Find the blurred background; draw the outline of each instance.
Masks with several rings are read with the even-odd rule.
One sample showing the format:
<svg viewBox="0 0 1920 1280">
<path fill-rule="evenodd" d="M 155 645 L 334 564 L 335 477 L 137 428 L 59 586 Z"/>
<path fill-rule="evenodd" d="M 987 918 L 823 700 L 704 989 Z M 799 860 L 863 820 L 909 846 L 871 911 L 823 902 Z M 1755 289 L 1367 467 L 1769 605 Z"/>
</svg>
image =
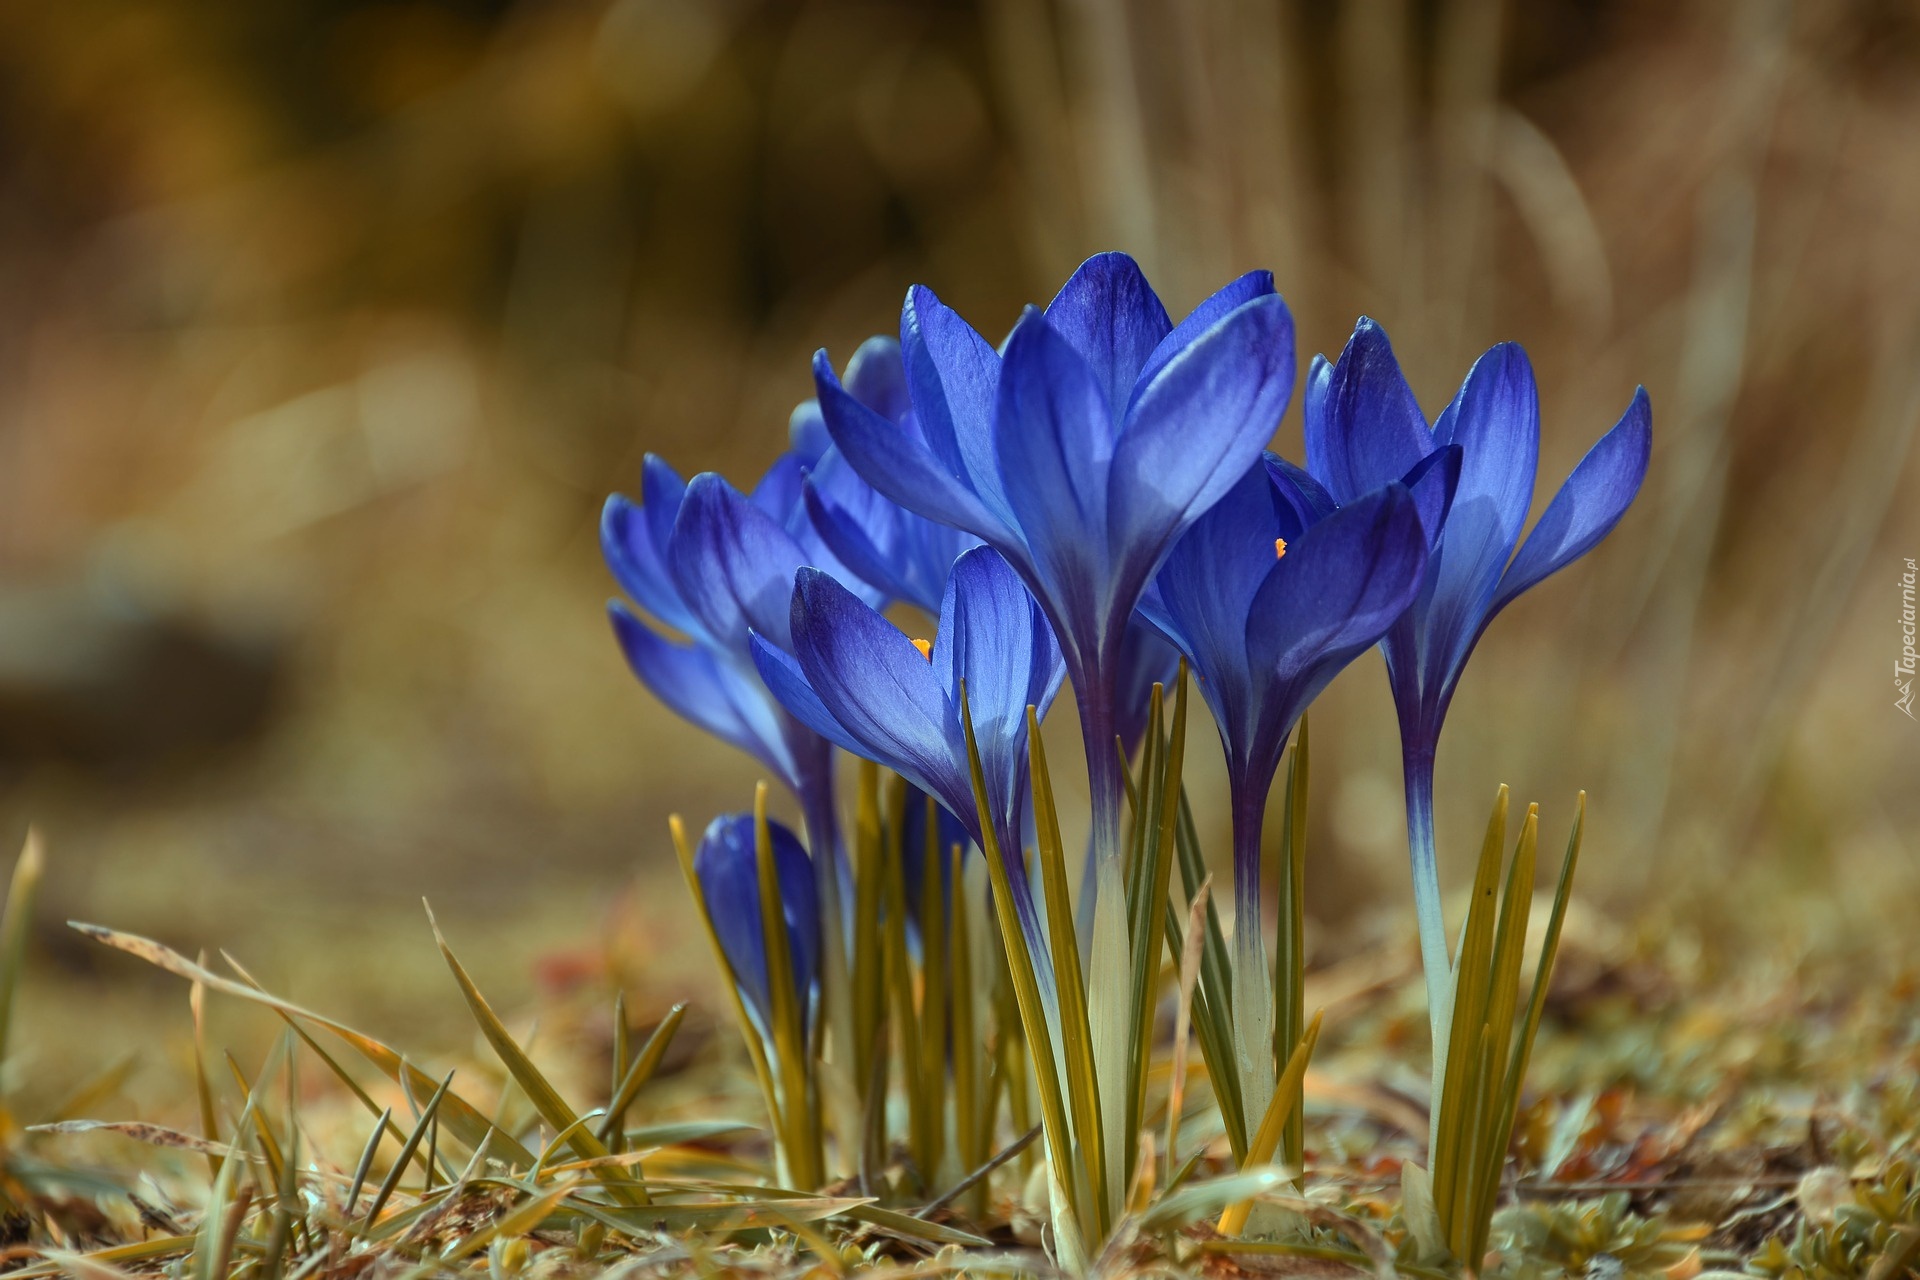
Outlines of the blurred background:
<svg viewBox="0 0 1920 1280">
<path fill-rule="evenodd" d="M 1903 560 L 1920 554 L 1913 442 L 1920 390 L 1920 11 L 1898 0 L 1450 0 L 1296 4 L 1106 0 L 856 3 L 847 0 L 71 1 L 0 8 L 0 839 L 40 824 L 52 854 L 26 1010 L 43 1065 L 188 1031 L 184 985 L 85 944 L 61 924 L 72 915 L 240 957 L 274 989 L 419 1044 L 472 1035 L 418 908 L 425 895 L 499 1004 L 625 983 L 646 1003 L 709 989 L 664 828 L 748 803 L 755 767 L 669 715 L 627 675 L 608 633 L 595 523 L 607 492 L 634 489 L 644 450 L 748 484 L 778 452 L 812 352 L 894 329 L 905 286 L 925 281 L 993 337 L 1097 249 L 1134 252 L 1177 314 L 1242 270 L 1271 267 L 1297 316 L 1301 353 L 1336 352 L 1359 313 L 1382 320 L 1430 414 L 1491 342 L 1523 340 L 1540 376 L 1545 430 L 1537 508 L 1643 382 L 1655 406 L 1655 462 L 1640 503 L 1602 549 L 1514 607 L 1489 634 L 1456 702 L 1440 764 L 1440 845 L 1456 883 L 1497 782 L 1542 803 L 1549 841 L 1563 840 L 1578 787 L 1593 797 L 1580 887 L 1593 938 L 1656 939 L 1702 976 L 1863 970 L 1909 953 L 1920 884 L 1920 728 L 1894 707 Z M 1412 947 L 1394 728 L 1377 658 L 1363 659 L 1316 707 L 1311 889 L 1317 962 Z M 1223 790 L 1208 740 L 1191 775 L 1212 832 L 1224 835 Z M 1297 403 L 1277 441 L 1299 458 Z"/>
</svg>

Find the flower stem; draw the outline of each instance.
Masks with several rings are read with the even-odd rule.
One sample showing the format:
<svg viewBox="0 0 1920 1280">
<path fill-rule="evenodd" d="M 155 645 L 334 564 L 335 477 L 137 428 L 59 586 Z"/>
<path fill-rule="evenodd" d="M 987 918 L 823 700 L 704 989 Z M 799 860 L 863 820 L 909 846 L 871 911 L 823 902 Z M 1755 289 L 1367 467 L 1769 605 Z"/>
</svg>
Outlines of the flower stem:
<svg viewBox="0 0 1920 1280">
<path fill-rule="evenodd" d="M 1438 1117 L 1451 1022 L 1452 970 L 1438 878 L 1433 806 L 1434 784 L 1434 758 L 1431 750 L 1405 750 L 1403 756 L 1410 862 L 1428 1007 L 1433 1058 L 1432 1081 L 1434 1117 Z"/>
<path fill-rule="evenodd" d="M 1235 768 L 1231 788 L 1234 865 L 1235 908 L 1232 993 L 1235 1051 L 1240 1077 L 1244 1112 L 1250 1125 L 1265 1114 L 1276 1084 L 1272 1030 L 1273 998 L 1262 927 L 1261 888 L 1261 841 L 1272 771 Z"/>
</svg>

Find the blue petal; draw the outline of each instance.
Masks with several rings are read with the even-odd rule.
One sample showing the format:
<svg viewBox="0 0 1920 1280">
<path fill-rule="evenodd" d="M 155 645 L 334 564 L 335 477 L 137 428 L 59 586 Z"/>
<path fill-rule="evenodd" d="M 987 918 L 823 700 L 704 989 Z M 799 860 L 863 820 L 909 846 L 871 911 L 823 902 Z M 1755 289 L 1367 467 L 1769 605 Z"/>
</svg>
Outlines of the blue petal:
<svg viewBox="0 0 1920 1280">
<path fill-rule="evenodd" d="M 1462 450 L 1461 472 L 1443 536 L 1435 549 L 1424 613 L 1428 643 L 1440 652 L 1454 652 L 1461 638 L 1476 631 L 1517 543 L 1530 506 L 1539 442 L 1538 396 L 1531 367 L 1522 348 L 1509 343 L 1496 346 L 1477 360 L 1458 393 L 1436 425 L 1434 436 L 1437 445 L 1458 444 Z"/>
<path fill-rule="evenodd" d="M 1283 527 L 1276 536 L 1291 538 L 1333 512 L 1338 505 L 1331 496 L 1310 473 L 1276 454 L 1269 452 L 1264 455 L 1264 463 L 1284 513 Z"/>
<path fill-rule="evenodd" d="M 799 722 L 835 745 L 854 754 L 866 756 L 867 750 L 849 734 L 826 708 L 792 655 L 772 645 L 757 633 L 750 633 L 749 641 L 753 663 L 762 681 L 776 700 Z"/>
<path fill-rule="evenodd" d="M 1155 579 L 1155 600 L 1143 601 L 1142 610 L 1189 657 L 1202 692 L 1230 742 L 1240 739 L 1252 726 L 1254 674 L 1248 663 L 1247 636 L 1253 600 L 1276 565 L 1275 531 L 1282 526 L 1275 488 L 1263 459 L 1244 470 L 1241 480 L 1179 539 Z"/>
<path fill-rule="evenodd" d="M 858 347 L 846 366 L 841 382 L 847 391 L 868 407 L 890 421 L 900 422 L 911 408 L 901 348 L 897 340 L 882 335 L 869 338 Z"/>
<path fill-rule="evenodd" d="M 858 476 L 838 450 L 831 451 L 809 477 L 804 496 L 814 528 L 823 544 L 853 573 L 878 588 L 885 596 L 910 603 L 937 616 L 951 563 L 961 551 L 980 544 L 975 536 L 911 513 L 880 494 Z"/>
<path fill-rule="evenodd" d="M 1090 258 L 1079 267 L 1045 309 L 1048 325 L 1077 351 L 1093 372 L 1094 381 L 1104 396 L 1110 427 L 1118 424 L 1132 400 L 1136 381 L 1148 360 L 1172 329 L 1170 317 L 1133 259 L 1124 253 L 1108 252 Z"/>
<path fill-rule="evenodd" d="M 987 511 L 1004 524 L 1008 512 L 991 438 L 1001 361 L 991 345 L 923 285 L 910 288 L 902 313 L 900 342 L 913 408 L 929 448 L 951 480 L 975 495 Z"/>
<path fill-rule="evenodd" d="M 918 785 L 951 801 L 955 793 L 954 716 L 931 666 L 905 634 L 827 575 L 802 569 L 792 595 L 792 649 L 808 682 L 827 711 L 866 757 L 892 768 Z M 970 794 L 970 782 L 959 794 Z"/>
<path fill-rule="evenodd" d="M 704 637 L 703 629 L 685 605 L 650 532 L 650 524 L 645 510 L 621 495 L 610 495 L 603 509 L 600 536 L 603 558 L 626 594 L 661 623 L 696 638 Z"/>
<path fill-rule="evenodd" d="M 1024 774 L 1027 706 L 1032 705 L 1044 716 L 1064 675 L 1060 654 L 1044 615 L 1014 570 L 992 548 L 982 547 L 968 551 L 954 562 L 931 656 L 935 678 L 956 698 L 960 682 L 964 681 L 983 767 L 991 790 L 1005 808 L 998 816 L 1005 821 L 1015 812 L 1018 796 L 1017 782 Z"/>
<path fill-rule="evenodd" d="M 823 487 L 819 471 L 810 476 L 803 489 L 804 503 L 817 535 L 834 556 L 853 573 L 893 599 L 907 598 L 903 569 L 879 542 L 891 542 L 893 516 L 879 506 L 900 510 L 855 477 L 843 459 L 836 470 L 853 479 Z M 841 459 L 837 449 L 830 457 Z"/>
<path fill-rule="evenodd" d="M 1118 594 L 1128 606 L 1181 530 L 1231 489 L 1258 459 L 1279 421 L 1291 392 L 1294 360 L 1292 321 L 1281 298 L 1270 293 L 1241 306 L 1198 336 L 1158 374 L 1134 404 L 1116 444 L 1108 487 L 1108 545 L 1119 583 Z"/>
<path fill-rule="evenodd" d="M 1257 723 L 1248 740 L 1241 763 L 1255 779 L 1270 778 L 1293 726 L 1307 706 L 1345 666 L 1376 643 L 1402 617 L 1417 593 L 1425 570 L 1427 548 L 1415 501 L 1404 487 L 1394 483 L 1341 509 L 1302 534 L 1298 544 L 1277 564 L 1253 602 L 1248 638 L 1249 661 L 1263 677 Z"/>
<path fill-rule="evenodd" d="M 986 536 L 1006 533 L 1005 522 L 986 507 L 961 469 L 935 454 L 926 440 L 868 408 L 840 386 L 823 351 L 815 357 L 814 373 L 821 408 L 834 443 L 861 477 L 884 496 L 923 516 Z M 916 414 L 925 418 L 924 406 Z"/>
<path fill-rule="evenodd" d="M 809 463 L 797 453 L 789 452 L 781 455 L 755 485 L 749 496 L 750 501 L 784 528 L 800 504 L 800 491 Z"/>
<path fill-rule="evenodd" d="M 1007 340 L 994 429 L 1008 500 L 1040 578 L 1060 616 L 1091 620 L 1102 601 L 1107 503 L 1105 482 L 1113 443 L 1104 403 L 1089 366 L 1037 311 L 1029 309 Z"/>
<path fill-rule="evenodd" d="M 1409 488 L 1418 506 L 1430 549 L 1441 539 L 1457 491 L 1464 453 L 1458 444 L 1449 444 L 1438 448 L 1410 469 L 1401 482 Z"/>
<path fill-rule="evenodd" d="M 644 458 L 642 471 L 642 491 L 643 510 L 654 547 L 663 557 L 685 496 L 687 483 L 671 465 L 655 454 L 647 453 Z"/>
<path fill-rule="evenodd" d="M 1415 599 L 1425 570 L 1427 550 L 1415 500 L 1405 487 L 1395 482 L 1358 499 L 1306 531 L 1274 567 L 1254 598 L 1248 635 L 1249 663 L 1283 681 L 1298 680 L 1303 673 L 1316 673 L 1329 662 L 1341 665 L 1377 642 Z"/>
<path fill-rule="evenodd" d="M 759 882 L 754 815 L 741 813 L 716 818 L 707 829 L 694 856 L 694 869 L 713 928 L 739 988 L 764 1035 L 771 1035 L 772 1007 Z M 795 989 L 804 1010 L 818 969 L 820 920 L 813 872 L 807 853 L 793 833 L 781 823 L 767 822 L 782 912 L 788 931 Z"/>
<path fill-rule="evenodd" d="M 1256 270 L 1240 277 L 1206 299 L 1161 340 L 1140 371 L 1133 393 L 1133 399 L 1178 355 L 1209 329 L 1246 303 L 1275 292 L 1271 272 Z"/>
<path fill-rule="evenodd" d="M 748 630 L 757 630 L 782 647 L 789 647 L 788 621 L 794 571 L 810 558 L 775 519 L 749 501 L 717 474 L 704 473 L 691 482 L 668 548 L 668 566 L 684 600 L 718 643 L 745 659 Z"/>
<path fill-rule="evenodd" d="M 616 637 L 632 672 L 662 703 L 684 719 L 755 757 L 792 786 L 796 772 L 780 720 L 757 682 L 701 647 L 676 645 L 657 634 L 617 600 L 607 606 Z"/>
<path fill-rule="evenodd" d="M 788 431 L 790 450 L 811 466 L 833 445 L 818 399 L 809 399 L 796 406 L 790 415 Z"/>
<path fill-rule="evenodd" d="M 1427 423 L 1402 374 L 1385 333 L 1371 320 L 1362 316 L 1337 363 L 1325 370 L 1317 362 L 1312 371 L 1306 401 L 1305 437 L 1308 468 L 1342 504 L 1401 477 L 1435 447 Z"/>
<path fill-rule="evenodd" d="M 1645 388 L 1639 388 L 1621 420 L 1591 448 L 1560 489 L 1506 571 L 1493 606 L 1495 611 L 1595 546 L 1616 524 L 1638 493 L 1647 469 L 1651 450 L 1651 411 Z"/>
</svg>

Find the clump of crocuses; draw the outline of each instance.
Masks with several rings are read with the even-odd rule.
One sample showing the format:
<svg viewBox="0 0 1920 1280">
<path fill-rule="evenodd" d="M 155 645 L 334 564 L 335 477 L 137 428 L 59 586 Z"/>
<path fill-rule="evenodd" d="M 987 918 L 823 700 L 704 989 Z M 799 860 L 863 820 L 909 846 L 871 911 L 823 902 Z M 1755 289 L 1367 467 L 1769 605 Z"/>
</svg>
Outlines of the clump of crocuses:
<svg viewBox="0 0 1920 1280">
<path fill-rule="evenodd" d="M 1083 1268 L 1147 1183 L 1141 1139 L 1164 960 L 1203 955 L 1193 1018 L 1245 1178 L 1221 1192 L 1222 1230 L 1242 1228 L 1261 1161 L 1298 1154 L 1299 1081 L 1316 1035 L 1299 1006 L 1298 927 L 1270 952 L 1262 936 L 1261 850 L 1270 793 L 1309 703 L 1347 666 L 1379 646 L 1399 711 L 1416 909 L 1436 1041 L 1436 1186 L 1450 1211 L 1470 1217 L 1488 1197 L 1454 1187 L 1486 1182 L 1505 1093 L 1483 1070 L 1466 1102 L 1439 1087 L 1450 1027 L 1483 1011 L 1454 1001 L 1460 983 L 1495 993 L 1480 1059 L 1522 1070 L 1537 1015 L 1509 1054 L 1515 1004 L 1502 985 L 1515 940 L 1474 915 L 1455 963 L 1440 915 L 1432 819 L 1432 761 L 1466 659 L 1498 610 L 1600 541 L 1638 492 L 1652 439 L 1644 391 L 1579 465 L 1523 541 L 1539 442 L 1537 399 L 1526 355 L 1511 343 L 1490 350 L 1430 425 L 1378 327 L 1363 318 L 1337 363 L 1315 358 L 1305 383 L 1305 468 L 1266 451 L 1291 397 L 1296 370 L 1291 316 L 1266 272 L 1244 274 L 1175 323 L 1131 257 L 1103 253 L 995 343 L 920 285 L 908 291 L 897 338 L 869 339 L 839 371 L 822 351 L 778 462 L 745 494 L 712 473 L 687 481 L 649 454 L 639 502 L 610 498 L 601 533 L 606 560 L 631 602 L 611 605 L 615 632 L 634 672 L 676 713 L 750 753 L 794 795 L 807 845 L 764 812 L 721 818 L 683 859 L 731 983 L 790 1178 L 810 1184 L 857 1175 L 870 1195 L 888 1152 L 889 1097 L 905 1098 L 910 1168 L 890 1185 L 929 1197 L 1039 1118 L 1056 1248 L 1063 1264 Z M 1181 775 L 1188 673 L 1213 716 L 1226 756 L 1232 839 L 1232 945 L 1205 896 L 1205 863 Z M 1091 832 L 1076 916 L 1040 724 L 1065 678 L 1080 714 Z M 1302 740 L 1287 778 L 1286 844 L 1298 878 L 1308 776 Z M 1167 1149 L 1160 1177 L 1178 1184 L 1200 1156 Z M 1511 875 L 1532 878 L 1532 817 Z M 835 784 L 840 754 L 856 758 L 850 799 Z M 1481 870 L 1498 867 L 1505 798 Z M 974 1177 L 969 1205 L 986 1212 L 990 1181 Z M 1477 1155 L 1455 1162 L 1452 1147 L 1471 1129 Z M 1483 1239 L 1464 1216 L 1446 1240 Z"/>
</svg>

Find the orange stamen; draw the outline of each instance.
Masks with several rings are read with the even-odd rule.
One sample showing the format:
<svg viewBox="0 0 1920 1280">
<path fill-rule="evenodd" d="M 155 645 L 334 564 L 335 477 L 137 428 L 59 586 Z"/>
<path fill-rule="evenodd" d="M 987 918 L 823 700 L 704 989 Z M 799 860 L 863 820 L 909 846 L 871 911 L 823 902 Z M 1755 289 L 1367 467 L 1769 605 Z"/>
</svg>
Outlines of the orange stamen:
<svg viewBox="0 0 1920 1280">
<path fill-rule="evenodd" d="M 1276 559 L 1284 558 L 1287 551 L 1288 545 L 1285 539 L 1276 537 L 1274 544 Z"/>
<path fill-rule="evenodd" d="M 912 643 L 927 661 L 932 662 L 932 642 L 921 638 L 912 638 Z"/>
</svg>

